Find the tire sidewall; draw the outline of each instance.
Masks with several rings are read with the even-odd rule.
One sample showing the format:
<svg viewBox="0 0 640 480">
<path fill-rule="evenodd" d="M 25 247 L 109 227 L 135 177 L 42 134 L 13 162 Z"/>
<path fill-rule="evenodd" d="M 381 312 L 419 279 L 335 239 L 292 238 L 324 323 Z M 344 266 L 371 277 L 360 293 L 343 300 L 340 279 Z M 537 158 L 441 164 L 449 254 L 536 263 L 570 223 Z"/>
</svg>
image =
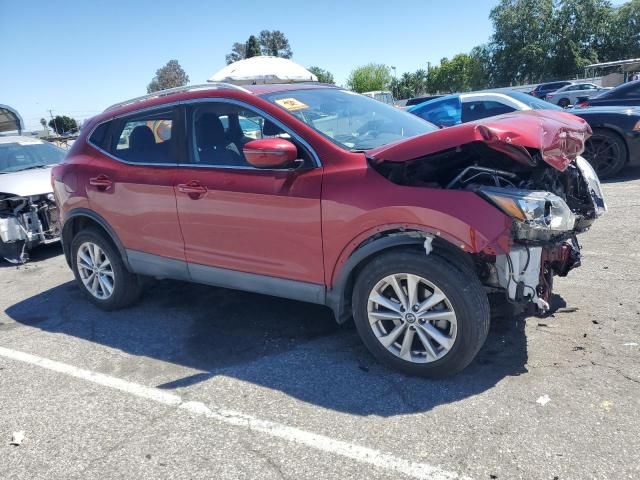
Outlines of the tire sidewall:
<svg viewBox="0 0 640 480">
<path fill-rule="evenodd" d="M 483 291 L 485 305 L 472 306 L 468 298 L 475 298 L 480 287 L 477 279 L 469 276 L 435 255 L 426 256 L 423 252 L 399 252 L 395 254 L 385 254 L 374 260 L 362 271 L 356 282 L 353 297 L 353 310 L 356 327 L 364 343 L 376 357 L 391 366 L 411 375 L 438 377 L 447 376 L 460 370 L 467 366 L 475 356 L 486 338 L 488 329 L 488 300 Z M 369 323 L 367 308 L 369 294 L 375 285 L 383 278 L 394 273 L 409 273 L 421 276 L 439 288 L 447 297 L 456 315 L 457 323 L 457 334 L 453 347 L 444 357 L 428 363 L 420 364 L 406 361 L 389 352 L 379 341 Z M 485 309 L 487 318 L 477 319 L 478 313 L 485 316 Z"/>
<path fill-rule="evenodd" d="M 610 178 L 620 172 L 626 163 L 627 151 L 627 147 L 623 139 L 619 137 L 616 133 L 596 129 L 593 133 L 593 137 L 604 137 L 611 141 L 616 142 L 619 147 L 620 154 L 614 167 L 604 174 L 597 171 L 597 161 L 595 164 L 591 158 L 586 158 L 592 165 L 599 177 L 599 178 L 604 179 Z"/>
<path fill-rule="evenodd" d="M 110 310 L 118 308 L 118 301 L 124 294 L 123 290 L 127 287 L 125 279 L 126 277 L 125 268 L 119 254 L 112 244 L 108 241 L 98 232 L 92 229 L 82 231 L 75 236 L 71 244 L 71 255 L 72 269 L 77 283 L 80 289 L 87 298 L 93 303 L 103 309 Z M 84 284 L 78 271 L 77 262 L 77 253 L 80 246 L 85 242 L 90 242 L 99 246 L 103 251 L 109 260 L 114 274 L 114 289 L 110 297 L 106 299 L 99 299 L 92 295 Z"/>
</svg>

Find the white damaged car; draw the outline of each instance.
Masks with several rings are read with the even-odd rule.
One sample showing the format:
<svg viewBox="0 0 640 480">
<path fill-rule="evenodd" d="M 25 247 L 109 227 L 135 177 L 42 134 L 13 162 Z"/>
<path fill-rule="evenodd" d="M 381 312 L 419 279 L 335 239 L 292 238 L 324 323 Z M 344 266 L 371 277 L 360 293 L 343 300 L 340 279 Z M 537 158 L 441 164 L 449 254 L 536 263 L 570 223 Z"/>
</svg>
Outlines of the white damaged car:
<svg viewBox="0 0 640 480">
<path fill-rule="evenodd" d="M 14 263 L 23 263 L 28 260 L 28 251 L 39 245 L 60 241 L 60 228 L 57 209 L 52 191 L 51 180 L 51 168 L 62 161 L 67 152 L 51 144 L 35 139 L 19 136 L 0 136 L 0 257 Z"/>
</svg>

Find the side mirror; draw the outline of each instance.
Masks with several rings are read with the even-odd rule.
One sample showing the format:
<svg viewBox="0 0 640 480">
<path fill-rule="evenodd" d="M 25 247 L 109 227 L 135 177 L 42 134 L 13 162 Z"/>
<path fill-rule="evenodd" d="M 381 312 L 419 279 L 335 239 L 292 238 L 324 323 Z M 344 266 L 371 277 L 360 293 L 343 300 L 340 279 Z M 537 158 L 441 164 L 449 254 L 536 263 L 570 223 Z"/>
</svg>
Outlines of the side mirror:
<svg viewBox="0 0 640 480">
<path fill-rule="evenodd" d="M 275 168 L 282 168 L 293 164 L 297 158 L 297 147 L 288 140 L 280 138 L 265 138 L 251 141 L 245 144 L 243 148 L 243 152 L 248 163 L 257 168 L 262 168 L 266 169 Z"/>
</svg>

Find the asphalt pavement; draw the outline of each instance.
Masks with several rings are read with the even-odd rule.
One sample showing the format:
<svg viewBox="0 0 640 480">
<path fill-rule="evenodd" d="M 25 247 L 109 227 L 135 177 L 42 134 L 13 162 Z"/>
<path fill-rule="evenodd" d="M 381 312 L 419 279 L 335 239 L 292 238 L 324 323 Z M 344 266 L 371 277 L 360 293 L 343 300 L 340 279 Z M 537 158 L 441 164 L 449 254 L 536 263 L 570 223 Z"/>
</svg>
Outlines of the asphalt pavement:
<svg viewBox="0 0 640 480">
<path fill-rule="evenodd" d="M 362 346 L 352 325 L 338 326 L 324 307 L 247 293 L 170 281 L 150 283 L 141 302 L 130 309 L 106 314 L 83 299 L 56 244 L 34 251 L 31 263 L 18 267 L 0 262 L 0 478 L 5 479 L 326 479 L 458 479 L 640 479 L 640 169 L 604 185 L 610 211 L 581 240 L 584 266 L 555 281 L 554 314 L 543 319 L 495 312 L 489 338 L 476 361 L 460 375 L 440 382 L 411 378 L 380 367 Z M 10 445 L 13 433 L 24 431 L 21 445 Z"/>
</svg>

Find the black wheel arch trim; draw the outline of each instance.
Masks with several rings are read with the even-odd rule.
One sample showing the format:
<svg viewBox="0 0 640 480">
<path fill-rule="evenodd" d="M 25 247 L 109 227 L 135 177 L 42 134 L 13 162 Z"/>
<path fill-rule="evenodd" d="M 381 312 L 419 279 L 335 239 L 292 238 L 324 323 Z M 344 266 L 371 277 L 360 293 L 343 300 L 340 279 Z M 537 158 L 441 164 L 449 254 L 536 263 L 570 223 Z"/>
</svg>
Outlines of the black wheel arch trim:
<svg viewBox="0 0 640 480">
<path fill-rule="evenodd" d="M 475 272 L 475 266 L 470 256 L 458 249 L 453 245 L 440 237 L 434 236 L 422 231 L 388 232 L 382 236 L 365 241 L 360 247 L 356 249 L 341 268 L 331 289 L 327 289 L 326 298 L 326 305 L 332 309 L 338 323 L 343 323 L 351 317 L 351 302 L 350 295 L 355 279 L 352 275 L 357 268 L 379 253 L 393 248 L 410 246 L 422 249 L 426 236 L 433 237 L 433 247 L 436 254 L 442 257 L 447 261 L 466 270 L 471 269 Z"/>
<path fill-rule="evenodd" d="M 128 271 L 132 271 L 130 266 L 125 248 L 117 235 L 104 218 L 92 210 L 85 208 L 77 208 L 70 211 L 66 216 L 62 229 L 61 237 L 63 249 L 67 263 L 71 267 L 71 257 L 70 246 L 73 239 L 71 236 L 71 227 L 74 221 L 81 217 L 87 218 L 96 223 L 105 231 L 110 238 L 117 249 L 125 266 Z"/>
</svg>

